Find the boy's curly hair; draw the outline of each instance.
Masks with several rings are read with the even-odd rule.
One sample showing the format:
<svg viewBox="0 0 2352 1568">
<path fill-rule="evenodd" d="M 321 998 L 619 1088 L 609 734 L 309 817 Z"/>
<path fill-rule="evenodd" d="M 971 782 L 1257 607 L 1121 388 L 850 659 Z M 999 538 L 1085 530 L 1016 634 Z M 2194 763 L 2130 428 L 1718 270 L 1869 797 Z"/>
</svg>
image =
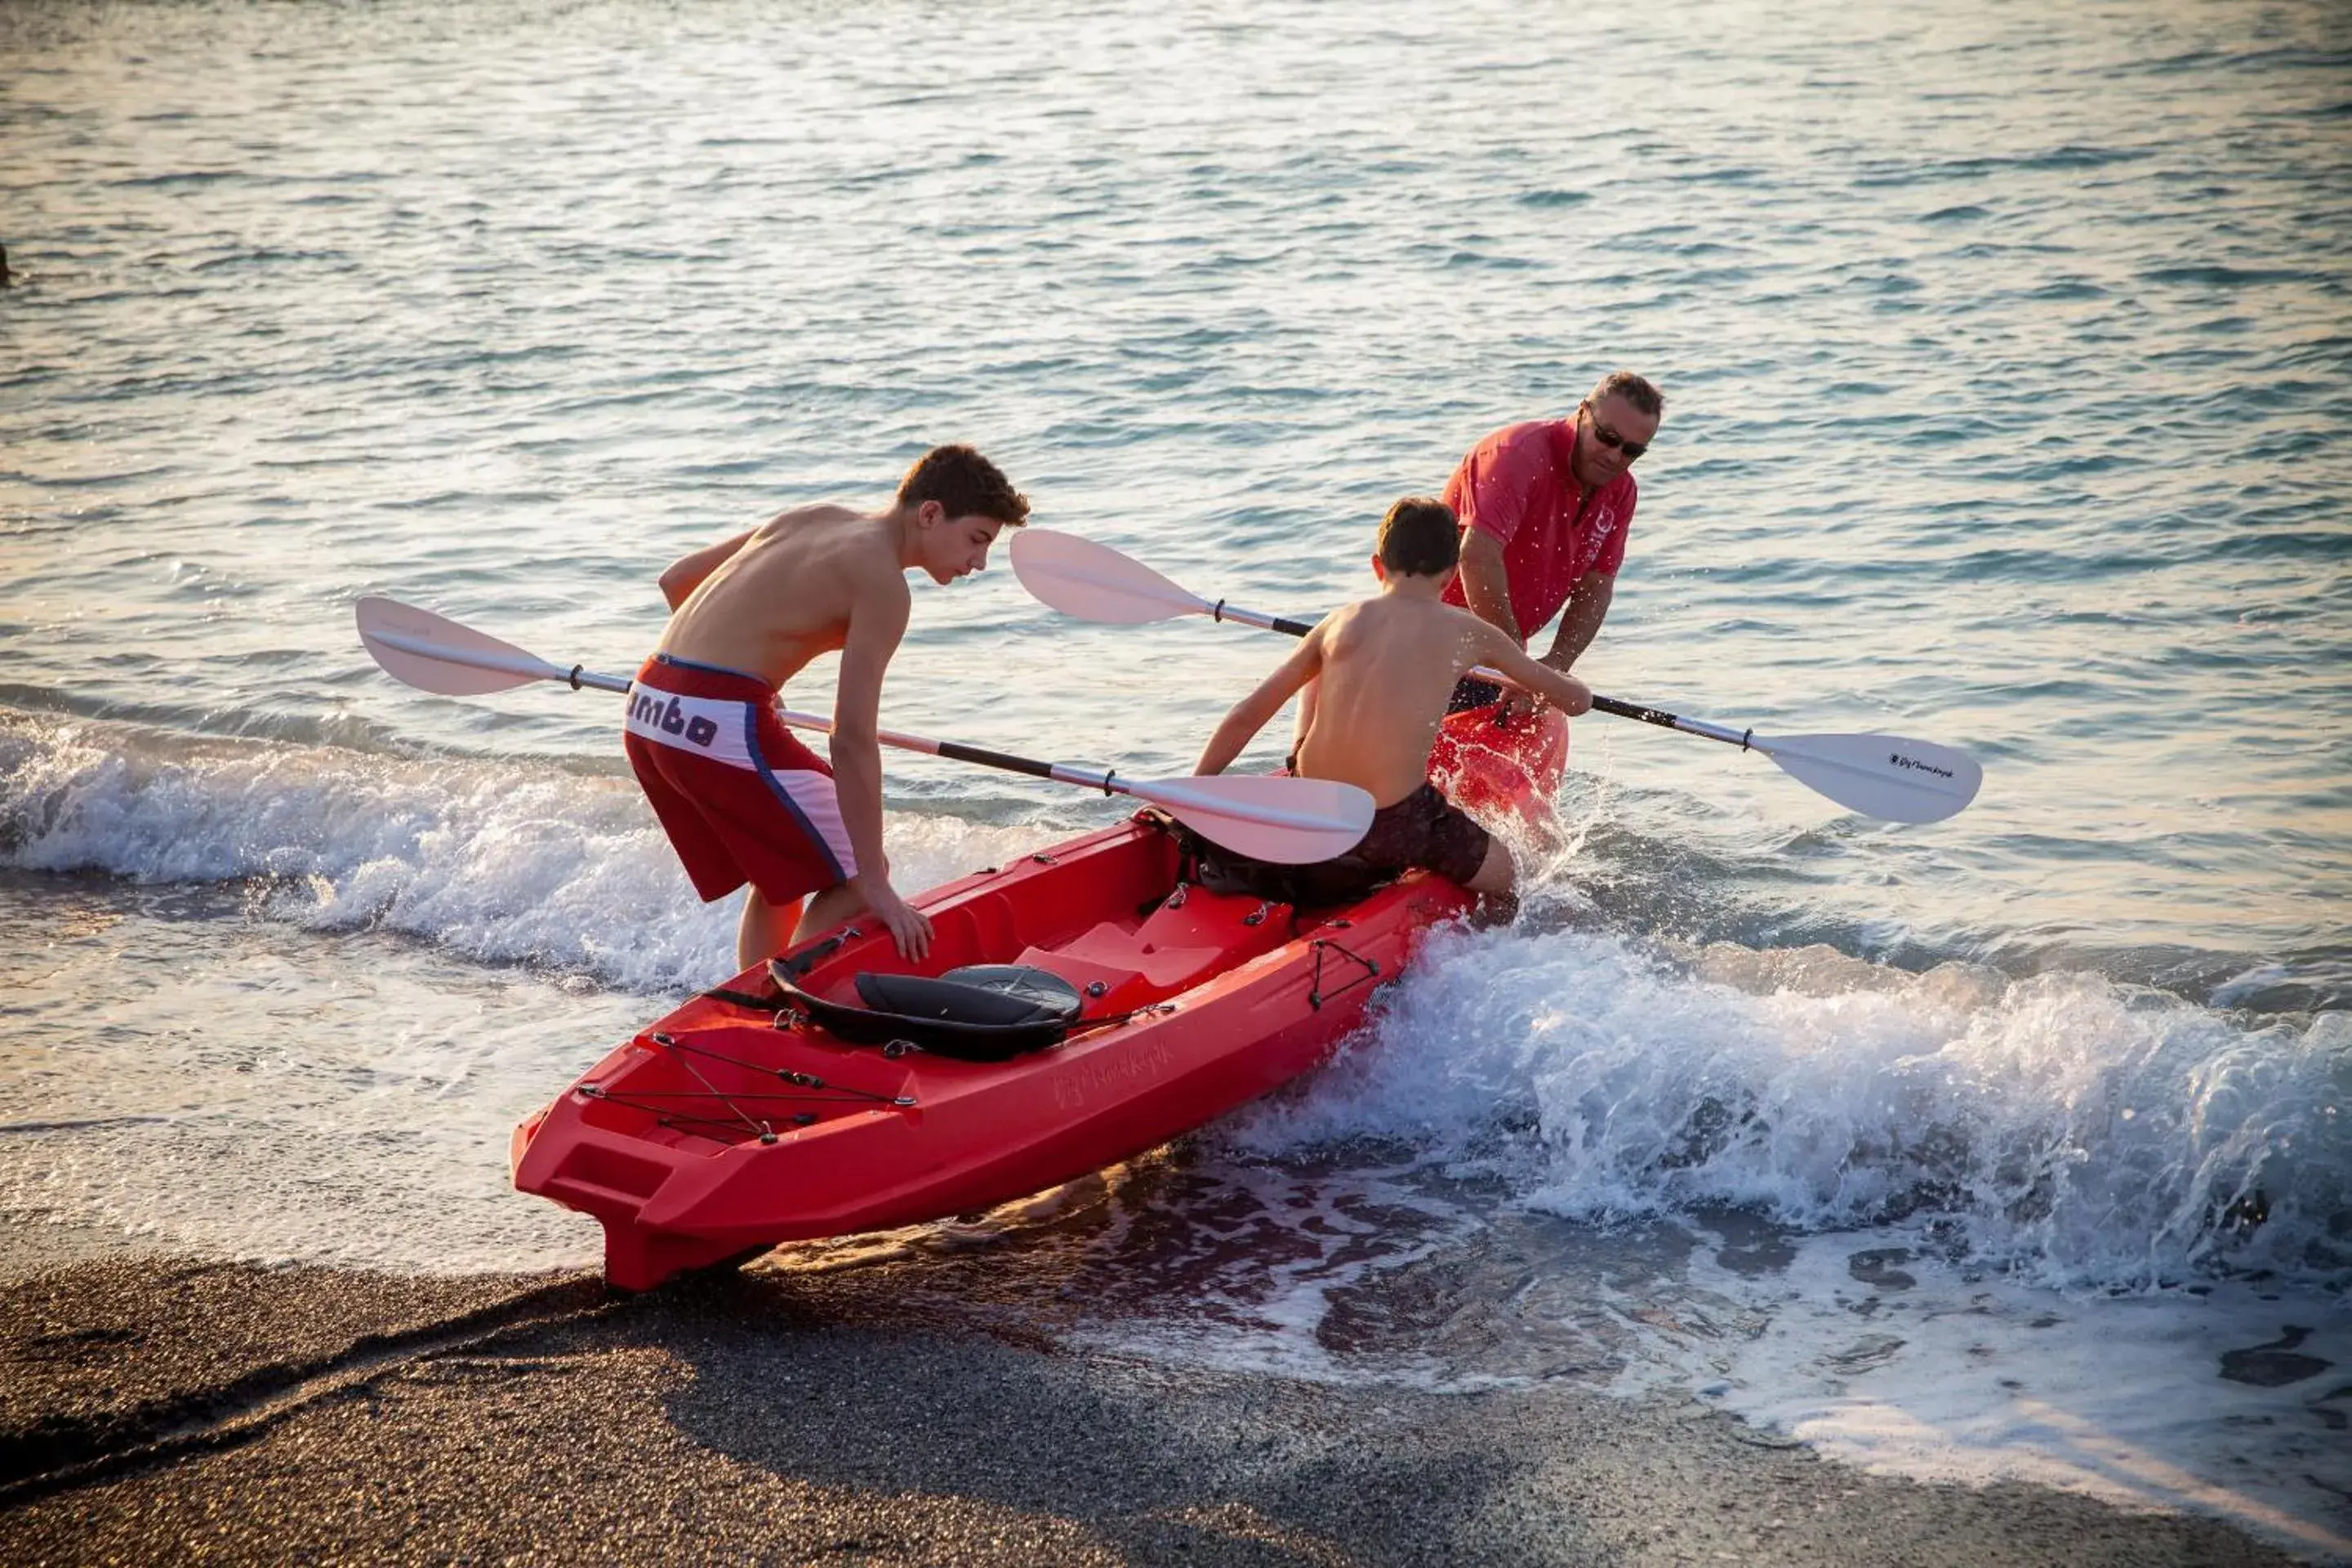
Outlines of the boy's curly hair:
<svg viewBox="0 0 2352 1568">
<path fill-rule="evenodd" d="M 938 500 L 950 518 L 976 514 L 1017 526 L 1025 522 L 1031 503 L 994 464 L 967 444 L 937 446 L 919 459 L 906 473 L 896 494 L 898 506 L 915 507 L 926 500 Z"/>
</svg>

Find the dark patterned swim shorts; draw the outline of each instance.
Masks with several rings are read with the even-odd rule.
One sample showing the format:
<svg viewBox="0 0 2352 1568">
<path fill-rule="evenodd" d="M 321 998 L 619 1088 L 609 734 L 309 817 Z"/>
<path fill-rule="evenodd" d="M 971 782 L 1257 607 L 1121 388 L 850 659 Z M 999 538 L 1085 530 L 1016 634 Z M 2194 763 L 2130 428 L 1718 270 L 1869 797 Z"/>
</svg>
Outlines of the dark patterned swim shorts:
<svg viewBox="0 0 2352 1568">
<path fill-rule="evenodd" d="M 1292 904 L 1317 906 L 1354 901 L 1412 868 L 1425 868 L 1458 883 L 1467 883 L 1483 866 L 1492 836 L 1454 805 L 1433 784 L 1425 784 L 1403 799 L 1377 812 L 1364 838 L 1346 855 L 1304 866 L 1274 865 L 1247 859 L 1216 848 L 1202 857 L 1201 880 L 1213 890 L 1244 892 Z"/>
</svg>

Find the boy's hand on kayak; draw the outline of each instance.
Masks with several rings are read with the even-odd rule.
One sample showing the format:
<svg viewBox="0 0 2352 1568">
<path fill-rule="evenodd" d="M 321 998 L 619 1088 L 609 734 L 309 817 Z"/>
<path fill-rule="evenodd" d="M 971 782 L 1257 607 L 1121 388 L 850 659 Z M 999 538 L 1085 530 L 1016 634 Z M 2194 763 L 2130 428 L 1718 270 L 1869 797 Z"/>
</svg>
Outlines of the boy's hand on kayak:
<svg viewBox="0 0 2352 1568">
<path fill-rule="evenodd" d="M 876 879 L 861 891 L 871 913 L 887 926 L 900 954 L 910 962 L 920 962 L 926 957 L 933 936 L 933 926 L 929 918 L 908 905 L 885 879 Z"/>
</svg>

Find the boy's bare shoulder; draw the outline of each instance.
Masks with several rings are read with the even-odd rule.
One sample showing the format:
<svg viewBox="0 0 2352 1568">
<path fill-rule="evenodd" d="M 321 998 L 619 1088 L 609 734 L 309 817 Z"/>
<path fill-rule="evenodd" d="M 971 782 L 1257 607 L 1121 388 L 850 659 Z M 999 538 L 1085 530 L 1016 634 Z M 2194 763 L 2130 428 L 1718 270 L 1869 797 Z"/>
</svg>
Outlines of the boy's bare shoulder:
<svg viewBox="0 0 2352 1568">
<path fill-rule="evenodd" d="M 1442 603 L 1433 607 L 1442 613 L 1437 618 L 1438 623 L 1458 636 L 1478 641 L 1485 641 L 1492 632 L 1498 634 L 1499 630 L 1467 608 Z"/>
<path fill-rule="evenodd" d="M 1417 606 L 1425 612 L 1417 626 L 1417 638 L 1433 660 L 1444 658 L 1465 666 L 1495 652 L 1493 640 L 1505 635 L 1468 609 L 1441 603 Z"/>
<path fill-rule="evenodd" d="M 859 603 L 904 606 L 911 603 L 911 595 L 894 538 L 887 530 L 873 526 L 875 520 L 855 513 L 845 513 L 835 558 Z"/>
<path fill-rule="evenodd" d="M 1337 655 L 1342 647 L 1354 640 L 1349 635 L 1368 615 L 1377 617 L 1379 611 L 1378 598 L 1368 598 L 1342 605 L 1327 613 L 1313 629 L 1309 637 L 1318 644 L 1326 654 Z"/>
<path fill-rule="evenodd" d="M 828 526 L 858 521 L 860 515 L 852 509 L 835 502 L 820 502 L 785 510 L 774 515 L 756 531 L 757 535 L 765 538 L 789 533 L 805 533 L 817 531 L 829 531 Z"/>
</svg>

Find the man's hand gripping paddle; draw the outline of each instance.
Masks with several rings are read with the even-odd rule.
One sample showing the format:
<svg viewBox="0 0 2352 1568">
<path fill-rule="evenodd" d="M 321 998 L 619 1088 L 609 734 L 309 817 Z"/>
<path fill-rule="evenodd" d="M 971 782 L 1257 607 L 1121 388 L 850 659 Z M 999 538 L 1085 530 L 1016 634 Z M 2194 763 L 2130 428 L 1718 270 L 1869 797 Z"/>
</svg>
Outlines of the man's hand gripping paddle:
<svg viewBox="0 0 2352 1568">
<path fill-rule="evenodd" d="M 1352 849 L 1370 825 L 1375 805 L 1367 791 L 1328 781 L 1246 775 L 1150 780 L 1123 780 L 1114 772 L 1045 763 L 962 743 L 884 731 L 877 737 L 883 744 L 1127 795 L 1154 805 L 1215 843 L 1256 859 L 1294 864 L 1323 860 Z M 541 679 L 625 694 L 631 686 L 625 679 L 553 664 L 512 645 L 430 612 L 378 595 L 360 599 L 355 613 L 362 640 L 382 668 L 406 684 L 444 696 L 480 695 Z M 798 728 L 830 732 L 830 720 L 781 709 L 782 721 Z"/>
<path fill-rule="evenodd" d="M 1982 767 L 1964 752 L 1937 743 L 1879 733 L 1763 736 L 1597 695 L 1595 710 L 1761 752 L 1796 780 L 1848 809 L 1889 822 L 1927 823 L 1951 816 L 1971 804 L 1981 784 Z M 1065 614 L 1097 622 L 1134 626 L 1197 614 L 1303 637 L 1314 626 L 1205 599 L 1114 549 L 1074 535 L 1034 528 L 1020 531 L 1011 542 L 1011 560 L 1019 581 L 1038 600 Z M 1472 674 L 1508 685 L 1498 673 L 1481 668 Z"/>
</svg>

